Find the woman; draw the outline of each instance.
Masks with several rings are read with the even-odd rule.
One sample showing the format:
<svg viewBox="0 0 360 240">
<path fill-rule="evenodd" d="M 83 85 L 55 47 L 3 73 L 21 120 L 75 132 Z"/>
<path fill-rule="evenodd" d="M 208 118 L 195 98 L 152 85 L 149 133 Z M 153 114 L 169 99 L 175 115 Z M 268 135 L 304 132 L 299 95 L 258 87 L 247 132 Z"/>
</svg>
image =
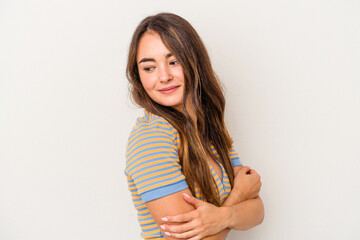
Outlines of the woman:
<svg viewBox="0 0 360 240">
<path fill-rule="evenodd" d="M 261 184 L 259 175 L 252 169 L 242 166 L 225 126 L 224 119 L 225 100 L 218 80 L 212 68 L 208 54 L 198 34 L 186 20 L 174 14 L 161 13 L 144 19 L 135 30 L 129 50 L 127 76 L 130 83 L 130 91 L 134 102 L 145 109 L 145 116 L 138 119 L 129 137 L 126 154 L 127 164 L 125 172 L 142 231 L 141 236 L 146 239 L 226 239 L 230 229 L 246 230 L 261 223 L 264 215 L 263 205 L 259 195 Z"/>
</svg>

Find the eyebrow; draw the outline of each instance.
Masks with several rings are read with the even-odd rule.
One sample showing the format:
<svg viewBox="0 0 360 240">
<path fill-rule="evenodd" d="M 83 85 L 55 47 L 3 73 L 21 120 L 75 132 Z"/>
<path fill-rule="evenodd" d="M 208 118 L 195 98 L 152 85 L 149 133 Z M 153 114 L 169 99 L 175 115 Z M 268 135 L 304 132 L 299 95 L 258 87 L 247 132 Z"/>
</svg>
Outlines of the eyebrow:
<svg viewBox="0 0 360 240">
<path fill-rule="evenodd" d="M 145 62 L 155 62 L 155 59 L 153 58 L 144 58 L 140 60 L 139 63 L 139 64 Z M 167 59 L 173 56 L 173 54 L 172 53 L 168 53 L 165 57 Z"/>
</svg>

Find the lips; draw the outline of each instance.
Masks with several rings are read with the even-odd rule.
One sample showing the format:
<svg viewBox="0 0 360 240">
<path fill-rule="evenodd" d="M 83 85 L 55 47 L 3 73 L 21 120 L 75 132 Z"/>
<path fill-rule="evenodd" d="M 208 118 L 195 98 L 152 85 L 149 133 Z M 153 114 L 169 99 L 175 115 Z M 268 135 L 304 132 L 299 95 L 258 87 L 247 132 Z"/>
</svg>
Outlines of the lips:
<svg viewBox="0 0 360 240">
<path fill-rule="evenodd" d="M 180 86 L 171 86 L 169 87 L 158 90 L 162 93 L 165 94 L 169 94 L 177 90 Z"/>
</svg>

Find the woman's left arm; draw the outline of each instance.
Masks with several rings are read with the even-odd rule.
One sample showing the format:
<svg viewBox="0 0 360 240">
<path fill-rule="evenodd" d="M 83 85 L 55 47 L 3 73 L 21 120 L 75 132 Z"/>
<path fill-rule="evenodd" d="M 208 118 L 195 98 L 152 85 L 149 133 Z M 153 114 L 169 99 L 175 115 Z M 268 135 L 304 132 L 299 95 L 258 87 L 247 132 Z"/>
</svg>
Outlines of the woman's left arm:
<svg viewBox="0 0 360 240">
<path fill-rule="evenodd" d="M 231 210 L 232 208 L 230 220 L 228 220 L 228 227 L 232 229 L 241 230 L 247 230 L 252 228 L 262 223 L 262 222 L 264 218 L 264 206 L 261 198 L 257 196 L 257 198 L 247 200 L 234 205 L 235 206 L 230 206 Z"/>
<path fill-rule="evenodd" d="M 235 177 L 234 182 L 234 187 L 230 195 L 225 201 L 222 205 L 222 207 L 231 207 L 232 211 L 231 212 L 232 216 L 230 222 L 228 223 L 228 227 L 233 229 L 240 230 L 247 230 L 260 224 L 261 224 L 264 218 L 264 206 L 262 200 L 259 195 L 261 184 L 260 177 L 255 170 L 249 168 L 244 166 L 238 166 L 234 168 Z"/>
</svg>

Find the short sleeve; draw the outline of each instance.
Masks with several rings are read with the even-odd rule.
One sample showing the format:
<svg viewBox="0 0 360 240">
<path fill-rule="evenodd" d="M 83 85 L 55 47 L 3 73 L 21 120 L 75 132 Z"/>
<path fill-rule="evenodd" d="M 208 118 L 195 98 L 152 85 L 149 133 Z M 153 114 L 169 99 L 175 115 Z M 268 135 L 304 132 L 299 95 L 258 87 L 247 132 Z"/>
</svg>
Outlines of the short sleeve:
<svg viewBox="0 0 360 240">
<path fill-rule="evenodd" d="M 175 137 L 170 124 L 164 120 L 159 119 L 150 123 L 148 122 L 144 124 L 140 123 L 138 125 L 132 132 L 129 138 L 126 153 L 127 163 L 125 172 L 133 181 L 141 198 L 145 202 L 160 198 L 185 189 L 188 188 L 185 178 L 181 171 L 177 149 L 178 139 Z"/>
<path fill-rule="evenodd" d="M 230 157 L 232 164 L 233 167 L 237 166 L 241 166 L 243 165 L 240 160 L 239 155 L 235 149 L 234 146 L 234 142 L 232 138 L 231 137 L 232 145 L 229 152 Z"/>
</svg>

